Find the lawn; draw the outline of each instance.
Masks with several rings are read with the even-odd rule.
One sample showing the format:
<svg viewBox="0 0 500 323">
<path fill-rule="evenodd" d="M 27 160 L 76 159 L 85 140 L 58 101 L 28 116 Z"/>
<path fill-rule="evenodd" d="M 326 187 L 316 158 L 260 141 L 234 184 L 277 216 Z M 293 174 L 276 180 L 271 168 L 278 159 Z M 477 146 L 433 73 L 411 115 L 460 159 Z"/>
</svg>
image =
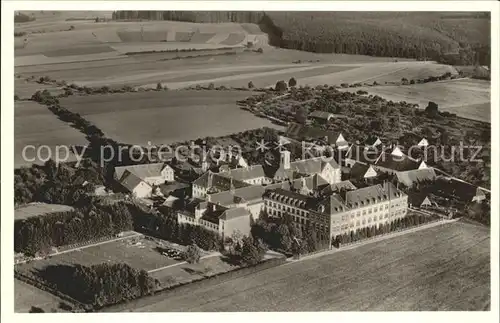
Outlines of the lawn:
<svg viewBox="0 0 500 323">
<path fill-rule="evenodd" d="M 66 155 L 64 149 L 57 149 L 57 146 L 83 145 L 87 143 L 86 139 L 80 132 L 61 121 L 44 106 L 32 101 L 17 101 L 14 105 L 14 161 L 15 167 L 26 165 L 33 163 L 41 163 L 50 156 L 55 157 L 56 151 L 60 151 L 61 157 Z M 26 160 L 22 154 L 24 147 L 32 144 L 37 149 L 45 144 L 50 150 L 50 154 L 46 148 L 40 149 L 40 154 L 36 154 L 35 150 L 31 149 L 26 151 Z M 70 152 L 69 160 L 74 160 L 75 156 L 71 152 L 71 147 Z M 29 160 L 35 158 L 34 162 Z"/>
<path fill-rule="evenodd" d="M 148 145 L 148 141 L 154 144 L 165 144 L 210 136 L 220 136 L 265 126 L 274 126 L 270 121 L 253 116 L 237 107 L 236 101 L 251 96 L 252 92 L 242 91 L 165 91 L 161 92 L 144 92 L 80 97 L 76 96 L 60 99 L 61 105 L 74 112 L 79 113 L 102 130 L 109 137 L 124 143 Z"/>
<path fill-rule="evenodd" d="M 153 270 L 180 262 L 180 261 L 164 256 L 157 248 L 162 246 L 156 242 L 142 237 L 134 237 L 126 239 L 104 243 L 93 246 L 85 247 L 69 252 L 52 256 L 46 259 L 34 261 L 29 263 L 17 265 L 16 268 L 25 273 L 34 273 L 37 269 L 39 270 L 49 265 L 62 264 L 80 264 L 89 266 L 106 262 L 113 263 L 119 263 L 124 262 L 136 269 Z"/>
<path fill-rule="evenodd" d="M 470 310 L 490 310 L 490 237 L 488 228 L 458 222 L 443 225 L 324 256 L 273 268 L 211 287 L 201 288 L 195 292 L 184 295 L 175 295 L 161 302 L 132 309 L 134 311 L 197 311 L 341 311 L 363 311 Z"/>
</svg>

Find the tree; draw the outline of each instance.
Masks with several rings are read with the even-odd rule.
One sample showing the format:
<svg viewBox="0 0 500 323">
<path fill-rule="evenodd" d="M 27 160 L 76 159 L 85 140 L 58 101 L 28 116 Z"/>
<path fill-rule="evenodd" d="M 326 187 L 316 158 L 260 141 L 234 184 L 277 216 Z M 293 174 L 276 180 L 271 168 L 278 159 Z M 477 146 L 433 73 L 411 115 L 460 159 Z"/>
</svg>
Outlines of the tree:
<svg viewBox="0 0 500 323">
<path fill-rule="evenodd" d="M 307 120 L 307 108 L 303 106 L 299 106 L 301 107 L 298 107 L 295 113 L 295 118 L 298 123 L 302 124 L 306 124 Z"/>
<path fill-rule="evenodd" d="M 295 78 L 293 77 L 289 79 L 288 86 L 291 87 L 295 87 L 297 84 L 297 82 Z"/>
<path fill-rule="evenodd" d="M 263 53 L 263 49 L 262 48 L 258 48 L 257 52 L 259 53 Z"/>
<path fill-rule="evenodd" d="M 285 92 L 287 89 L 288 88 L 286 83 L 282 80 L 281 80 L 277 82 L 275 87 L 275 91 L 281 92 Z"/>
<path fill-rule="evenodd" d="M 429 101 L 429 102 L 426 108 L 425 107 L 425 112 L 427 115 L 428 116 L 432 117 L 437 115 L 438 113 L 438 106 L 435 102 L 431 101 Z"/>
<path fill-rule="evenodd" d="M 198 263 L 201 257 L 201 250 L 197 245 L 193 243 L 194 244 L 189 245 L 184 255 L 185 260 L 189 263 L 191 264 L 196 263 Z"/>
<path fill-rule="evenodd" d="M 262 249 L 260 251 L 256 244 L 254 240 L 250 237 L 244 237 L 243 239 L 243 243 L 241 252 L 241 256 L 242 262 L 248 265 L 254 265 L 258 263 L 262 260 L 263 256 Z"/>
<path fill-rule="evenodd" d="M 208 86 L 208 88 L 209 90 L 213 90 L 215 87 L 214 83 L 210 83 Z"/>
<path fill-rule="evenodd" d="M 45 312 L 42 308 L 34 306 L 33 305 L 30 309 L 29 313 L 45 313 Z"/>
<path fill-rule="evenodd" d="M 157 85 L 156 89 L 158 90 L 162 90 L 163 88 L 161 82 L 158 82 Z"/>
<path fill-rule="evenodd" d="M 248 88 L 250 89 L 254 88 L 254 85 L 252 81 L 251 80 L 248 84 Z"/>
</svg>

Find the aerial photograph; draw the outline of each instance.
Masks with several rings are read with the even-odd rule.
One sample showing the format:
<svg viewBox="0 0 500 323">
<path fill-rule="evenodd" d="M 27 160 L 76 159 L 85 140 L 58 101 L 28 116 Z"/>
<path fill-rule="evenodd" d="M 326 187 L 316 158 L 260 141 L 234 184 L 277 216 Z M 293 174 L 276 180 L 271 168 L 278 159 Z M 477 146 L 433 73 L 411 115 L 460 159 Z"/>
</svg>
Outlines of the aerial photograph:
<svg viewBox="0 0 500 323">
<path fill-rule="evenodd" d="M 58 11 L 14 11 L 14 155 L 9 156 L 14 162 L 14 240 L 13 300 L 15 313 L 162 312 L 491 311 L 490 224 L 491 202 L 491 12 L 411 11 Z"/>
</svg>

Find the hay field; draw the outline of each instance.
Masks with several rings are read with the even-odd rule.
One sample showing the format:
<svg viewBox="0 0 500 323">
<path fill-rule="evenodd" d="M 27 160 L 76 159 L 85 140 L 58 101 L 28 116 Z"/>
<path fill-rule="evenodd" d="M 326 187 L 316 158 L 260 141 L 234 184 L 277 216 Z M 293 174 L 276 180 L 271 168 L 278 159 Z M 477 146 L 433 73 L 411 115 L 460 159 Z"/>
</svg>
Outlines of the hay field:
<svg viewBox="0 0 500 323">
<path fill-rule="evenodd" d="M 84 145 L 88 143 L 83 134 L 60 120 L 54 115 L 44 106 L 32 101 L 17 101 L 14 105 L 14 161 L 15 167 L 24 166 L 34 163 L 40 164 L 47 158 L 54 155 L 59 150 L 62 158 L 66 155 L 64 149 L 57 149 L 58 146 Z M 27 150 L 25 155 L 29 159 L 36 159 L 33 161 L 25 160 L 22 155 L 23 149 L 28 145 L 33 145 L 37 149 L 44 145 L 48 146 L 50 150 L 45 149 L 41 149 L 38 156 L 33 149 Z M 68 161 L 74 160 L 75 156 L 71 153 L 68 157 Z"/>
<path fill-rule="evenodd" d="M 23 282 L 17 279 L 14 279 L 14 313 L 28 313 L 32 306 L 38 307 L 42 309 L 46 312 L 51 312 L 52 309 L 56 309 L 59 313 L 63 311 L 59 307 L 59 303 L 63 301 L 63 300 L 50 293 L 41 290 L 33 286 Z"/>
<path fill-rule="evenodd" d="M 143 92 L 79 97 L 75 96 L 61 99 L 61 105 L 75 112 L 79 113 L 98 127 L 109 137 L 121 142 L 132 144 L 147 145 L 149 140 L 152 144 L 165 144 L 210 136 L 220 136 L 251 129 L 259 128 L 264 126 L 277 127 L 268 120 L 256 117 L 242 110 L 236 105 L 236 101 L 250 96 L 253 92 L 245 91 L 164 91 L 160 92 Z"/>
<path fill-rule="evenodd" d="M 402 86 L 383 86 L 360 88 L 352 88 L 347 90 L 352 91 L 364 90 L 371 94 L 380 96 L 388 100 L 397 101 L 404 101 L 419 104 L 420 108 L 425 108 L 429 101 L 436 102 L 442 111 L 448 111 L 462 117 L 485 122 L 491 122 L 490 99 L 491 83 L 488 81 L 469 79 L 455 79 L 457 80 L 444 81 Z"/>
<path fill-rule="evenodd" d="M 271 311 L 358 311 L 473 310 L 490 310 L 490 242 L 489 229 L 475 225 L 458 222 L 439 226 L 324 256 L 273 268 L 211 287 L 202 288 L 191 294 L 174 296 L 157 303 L 129 310 L 134 311 Z"/>
</svg>

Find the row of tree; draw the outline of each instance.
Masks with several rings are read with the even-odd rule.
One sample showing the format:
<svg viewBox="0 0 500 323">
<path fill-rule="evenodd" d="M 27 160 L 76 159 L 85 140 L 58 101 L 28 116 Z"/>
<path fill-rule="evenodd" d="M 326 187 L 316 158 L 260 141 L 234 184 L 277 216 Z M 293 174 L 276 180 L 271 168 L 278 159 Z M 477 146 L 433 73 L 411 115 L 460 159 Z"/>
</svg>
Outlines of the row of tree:
<svg viewBox="0 0 500 323">
<path fill-rule="evenodd" d="M 337 247 L 340 245 L 354 242 L 384 234 L 413 227 L 417 225 L 424 224 L 435 220 L 435 218 L 414 213 L 412 213 L 402 218 L 399 218 L 389 223 L 367 227 L 346 233 L 342 235 L 335 236 L 332 241 L 332 244 Z"/>
<path fill-rule="evenodd" d="M 154 279 L 144 270 L 137 270 L 123 263 L 115 264 L 102 263 L 90 266 L 79 265 L 61 265 L 47 266 L 36 274 L 50 286 L 84 304 L 88 305 L 93 309 L 98 309 L 104 306 L 119 303 L 123 301 L 130 300 L 151 294 L 158 288 L 160 284 L 158 280 Z"/>
<path fill-rule="evenodd" d="M 35 216 L 24 219 L 15 220 L 14 225 L 14 251 L 34 256 L 38 253 L 46 253 L 52 247 L 84 242 L 105 237 L 109 237 L 121 232 L 133 229 L 132 217 L 128 206 L 122 202 L 111 204 L 107 204 L 88 200 L 85 207 L 71 211 L 63 212 L 57 212 Z"/>
</svg>

